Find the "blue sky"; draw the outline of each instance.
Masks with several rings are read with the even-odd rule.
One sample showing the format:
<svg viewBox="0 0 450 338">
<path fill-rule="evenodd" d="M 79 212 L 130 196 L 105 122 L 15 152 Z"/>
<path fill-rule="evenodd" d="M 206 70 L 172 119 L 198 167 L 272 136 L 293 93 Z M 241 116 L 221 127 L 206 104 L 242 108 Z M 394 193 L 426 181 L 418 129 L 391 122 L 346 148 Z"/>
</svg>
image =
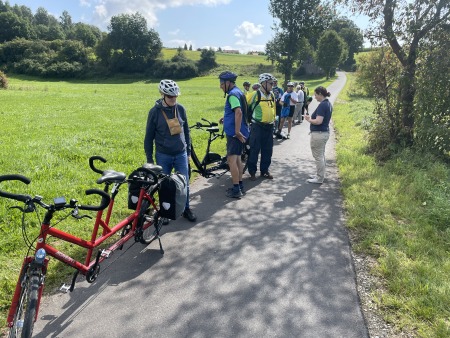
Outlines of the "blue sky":
<svg viewBox="0 0 450 338">
<path fill-rule="evenodd" d="M 34 13 L 41 6 L 58 19 L 63 11 L 67 10 L 71 16 L 73 22 L 82 22 L 97 26 L 103 31 L 107 31 L 107 27 L 112 16 L 124 13 L 132 14 L 138 12 L 145 17 L 149 26 L 157 31 L 165 47 L 178 47 L 186 44 L 194 49 L 207 47 L 227 49 L 236 49 L 243 53 L 250 51 L 263 51 L 265 44 L 274 36 L 271 27 L 274 21 L 268 10 L 270 0 L 44 0 L 9 0 L 10 5 L 18 4 L 28 6 Z M 367 19 L 360 17 L 350 17 L 361 29 L 366 29 Z"/>
</svg>

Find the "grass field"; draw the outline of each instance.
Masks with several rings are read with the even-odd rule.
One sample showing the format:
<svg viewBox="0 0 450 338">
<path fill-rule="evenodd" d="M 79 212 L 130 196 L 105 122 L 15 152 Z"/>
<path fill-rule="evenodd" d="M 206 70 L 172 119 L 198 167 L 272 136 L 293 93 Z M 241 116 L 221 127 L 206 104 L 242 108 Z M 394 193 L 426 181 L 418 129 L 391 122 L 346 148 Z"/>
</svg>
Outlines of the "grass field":
<svg viewBox="0 0 450 338">
<path fill-rule="evenodd" d="M 217 64 L 236 65 L 250 65 L 254 64 L 271 65 L 270 61 L 267 61 L 265 56 L 258 55 L 234 54 L 219 52 L 215 52 Z M 189 59 L 196 61 L 200 60 L 201 51 L 196 51 L 182 50 Z M 164 59 L 169 59 L 173 57 L 177 53 L 177 49 L 172 49 L 164 48 L 162 51 Z"/>
<path fill-rule="evenodd" d="M 0 114 L 1 118 L 0 133 L 0 174 L 21 174 L 31 179 L 30 186 L 19 182 L 1 184 L 3 190 L 26 194 L 43 196 L 45 201 L 60 196 L 77 199 L 84 204 L 95 203 L 83 194 L 86 189 L 101 187 L 94 183 L 98 177 L 88 166 L 88 158 L 93 155 L 100 155 L 108 160 L 104 167 L 128 173 L 142 165 L 146 160 L 143 148 L 143 142 L 148 111 L 159 96 L 157 87 L 158 81 L 151 80 L 119 79 L 101 79 L 86 81 L 45 81 L 31 77 L 9 76 L 9 90 L 0 91 Z M 26 252 L 20 229 L 21 213 L 7 208 L 17 204 L 11 201 L 0 199 L 0 323 L 4 322 L 23 257 Z M 182 81 L 177 81 L 181 89 L 179 100 L 187 109 L 190 126 L 203 117 L 216 122 L 223 116 L 224 97 L 216 75 Z M 46 291 L 51 292 L 62 282 L 66 282 L 73 270 L 52 259 L 48 275 Z M 69 218 L 57 227 L 84 238 L 88 238 L 93 224 L 91 220 L 75 221 Z M 207 133 L 195 129 L 192 134 L 198 155 L 202 156 L 206 147 Z M 29 214 L 26 218 L 30 238 L 37 236 L 39 228 L 36 218 Z M 68 244 L 63 250 L 74 257 L 80 258 L 83 252 Z M 225 154 L 225 140 L 216 140 L 213 151 Z M 123 206 L 111 221 L 118 221 L 130 212 Z M 126 206 L 126 191 L 119 195 L 118 205 Z M 324 78 L 305 83 L 311 88 L 324 82 Z M 257 83 L 257 76 L 248 76 L 241 79 Z"/>
<path fill-rule="evenodd" d="M 372 307 L 377 308 L 387 322 L 393 323 L 397 331 L 403 330 L 415 337 L 450 337 L 450 187 L 450 170 L 448 166 L 426 155 L 406 151 L 383 165 L 378 165 L 372 156 L 367 153 L 367 133 L 365 129 L 373 111 L 373 103 L 369 99 L 351 95 L 354 77 L 350 75 L 346 89 L 342 92 L 336 105 L 333 117 L 338 137 L 336 152 L 347 217 L 347 224 L 354 239 L 352 245 L 353 249 L 360 254 L 375 258 L 376 263 L 371 272 L 379 281 L 372 291 Z"/>
</svg>

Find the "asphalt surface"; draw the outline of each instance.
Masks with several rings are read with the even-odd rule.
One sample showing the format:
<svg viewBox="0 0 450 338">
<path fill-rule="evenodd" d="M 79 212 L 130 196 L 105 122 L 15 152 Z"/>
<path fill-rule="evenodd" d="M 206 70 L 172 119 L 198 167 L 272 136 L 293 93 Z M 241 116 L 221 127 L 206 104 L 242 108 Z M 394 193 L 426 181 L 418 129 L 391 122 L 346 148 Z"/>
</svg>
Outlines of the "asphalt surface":
<svg viewBox="0 0 450 338">
<path fill-rule="evenodd" d="M 103 263 L 100 277 L 92 285 L 80 278 L 73 293 L 53 295 L 44 299 L 34 333 L 36 337 L 312 337 L 369 337 L 358 298 L 348 235 L 344 227 L 342 204 L 335 158 L 333 132 L 327 145 L 327 176 L 324 185 L 306 184 L 309 174 L 314 173 L 314 164 L 309 145 L 309 123 L 293 127 L 290 140 L 275 141 L 271 172 L 275 176 L 274 180 L 258 179 L 252 183 L 245 174 L 246 196 L 239 200 L 227 198 L 224 191 L 231 185 L 229 173 L 218 179 L 198 178 L 191 186 L 192 206 L 198 216 L 196 224 L 183 219 L 173 221 L 162 229 L 165 254 L 161 256 L 157 242 L 146 246 L 130 243 Z M 328 87 L 333 102 L 345 83 L 345 73 L 339 73 L 338 79 Z M 318 106 L 315 99 L 311 104 L 310 113 Z"/>
</svg>

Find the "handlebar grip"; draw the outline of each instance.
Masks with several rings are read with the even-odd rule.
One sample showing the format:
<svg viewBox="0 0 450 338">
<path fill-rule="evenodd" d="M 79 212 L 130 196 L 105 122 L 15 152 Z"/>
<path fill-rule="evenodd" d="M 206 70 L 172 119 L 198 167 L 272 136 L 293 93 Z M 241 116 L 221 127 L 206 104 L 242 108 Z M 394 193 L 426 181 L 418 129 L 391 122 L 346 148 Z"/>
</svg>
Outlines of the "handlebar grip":
<svg viewBox="0 0 450 338">
<path fill-rule="evenodd" d="M 89 158 L 89 165 L 92 170 L 97 173 L 102 174 L 103 174 L 103 171 L 96 168 L 93 161 L 98 160 L 102 162 L 105 163 L 108 161 L 102 157 L 98 155 L 94 155 Z"/>
<path fill-rule="evenodd" d="M 22 182 L 28 185 L 31 181 L 31 180 L 24 176 L 16 174 L 11 174 L 9 175 L 4 175 L 0 176 L 0 182 L 7 181 L 12 181 L 17 180 Z M 0 190 L 0 196 L 3 197 L 16 200 L 18 201 L 25 202 L 31 199 L 31 196 L 18 194 L 10 193 Z"/>
<path fill-rule="evenodd" d="M 216 122 L 211 122 L 211 125 L 210 123 L 211 127 L 218 126 L 218 123 Z"/>
<path fill-rule="evenodd" d="M 101 202 L 99 206 L 92 206 L 82 205 L 78 206 L 79 209 L 84 210 L 98 211 L 103 210 L 108 207 L 108 206 L 110 202 L 110 198 L 109 194 L 101 190 L 97 189 L 89 189 L 85 191 L 86 195 L 97 194 L 101 196 L 102 198 Z"/>
</svg>

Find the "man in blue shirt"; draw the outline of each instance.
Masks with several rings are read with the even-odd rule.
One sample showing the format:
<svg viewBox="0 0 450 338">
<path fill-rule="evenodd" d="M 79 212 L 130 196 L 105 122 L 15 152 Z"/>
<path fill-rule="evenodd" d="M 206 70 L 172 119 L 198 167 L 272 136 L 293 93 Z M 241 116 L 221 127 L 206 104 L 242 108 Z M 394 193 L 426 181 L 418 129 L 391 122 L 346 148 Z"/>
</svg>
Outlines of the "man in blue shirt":
<svg viewBox="0 0 450 338">
<path fill-rule="evenodd" d="M 227 196 L 233 198 L 241 198 L 244 194 L 244 189 L 242 180 L 243 172 L 243 166 L 241 160 L 241 156 L 243 152 L 245 143 L 249 135 L 249 130 L 245 116 L 246 110 L 242 108 L 246 106 L 246 100 L 245 96 L 242 92 L 235 84 L 237 75 L 226 70 L 219 75 L 220 83 L 220 87 L 226 95 L 226 100 L 224 110 L 224 115 L 223 119 L 224 129 L 227 139 L 227 160 L 232 180 L 233 187 L 227 190 Z"/>
</svg>

